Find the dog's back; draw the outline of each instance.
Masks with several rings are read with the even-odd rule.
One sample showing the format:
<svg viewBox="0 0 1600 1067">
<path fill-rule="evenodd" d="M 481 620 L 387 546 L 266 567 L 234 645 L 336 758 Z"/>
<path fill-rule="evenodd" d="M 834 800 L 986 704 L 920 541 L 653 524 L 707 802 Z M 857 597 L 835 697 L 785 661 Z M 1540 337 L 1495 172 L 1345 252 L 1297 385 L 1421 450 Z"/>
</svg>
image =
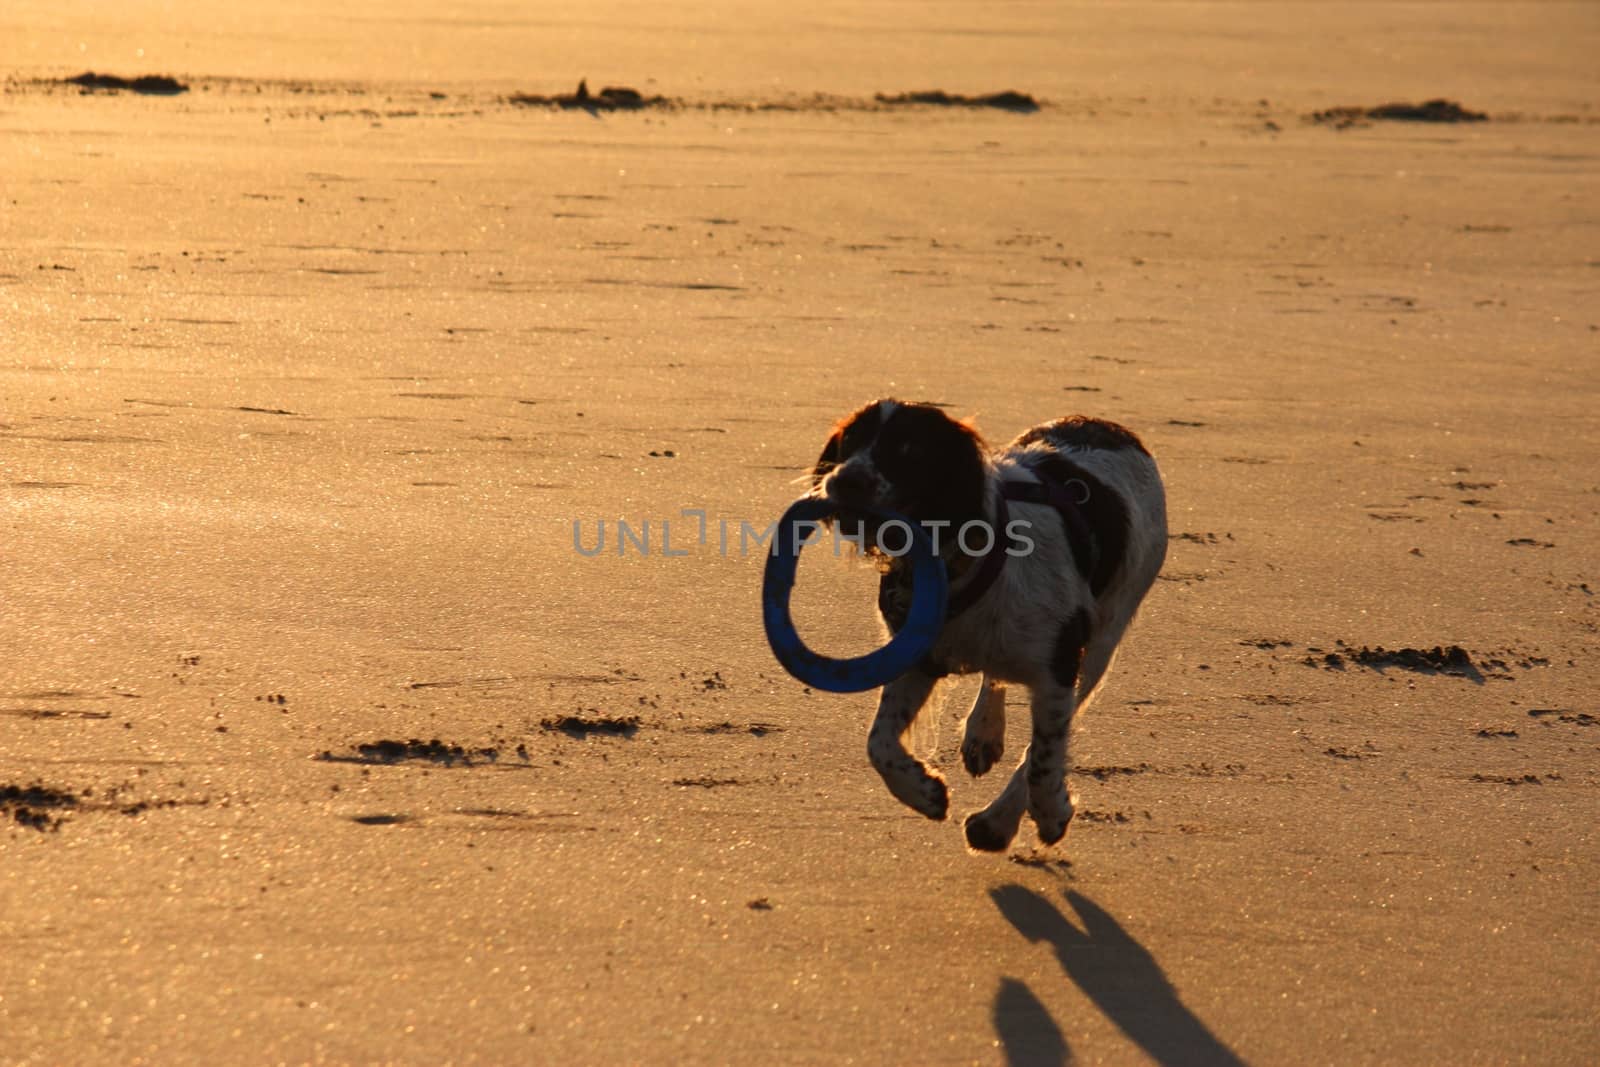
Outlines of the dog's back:
<svg viewBox="0 0 1600 1067">
<path fill-rule="evenodd" d="M 1136 434 L 1115 422 L 1072 415 L 1025 431 L 994 457 L 1001 479 L 1021 477 L 1024 470 L 1040 481 L 1068 487 L 1093 541 L 1080 547 L 1094 556 L 1086 565 L 1091 592 L 1107 618 L 1124 613 L 1130 617 L 1155 580 L 1164 561 L 1168 538 L 1164 489 L 1156 462 Z"/>
</svg>

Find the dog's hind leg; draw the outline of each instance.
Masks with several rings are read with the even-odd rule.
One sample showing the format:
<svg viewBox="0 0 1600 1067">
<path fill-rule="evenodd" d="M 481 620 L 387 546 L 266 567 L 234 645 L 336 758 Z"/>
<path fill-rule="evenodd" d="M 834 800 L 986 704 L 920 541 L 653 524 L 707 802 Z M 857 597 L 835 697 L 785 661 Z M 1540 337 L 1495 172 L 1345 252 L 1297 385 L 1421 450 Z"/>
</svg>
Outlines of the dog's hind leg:
<svg viewBox="0 0 1600 1067">
<path fill-rule="evenodd" d="M 905 736 L 937 682 L 935 676 L 914 668 L 884 687 L 868 740 L 869 759 L 895 797 L 913 809 L 932 819 L 943 820 L 948 812 L 948 790 L 942 778 L 909 753 L 904 744 Z"/>
<path fill-rule="evenodd" d="M 1057 636 L 1049 677 L 1042 679 L 1031 687 L 1033 727 L 1026 772 L 1029 795 L 1028 809 L 1037 826 L 1040 839 L 1046 845 L 1054 844 L 1063 837 L 1074 812 L 1065 782 L 1070 725 L 1077 706 L 1076 696 L 1085 649 L 1090 637 L 1090 621 L 1087 611 L 1080 609 L 1063 624 Z"/>
<path fill-rule="evenodd" d="M 966 720 L 961 752 L 964 765 L 968 772 L 975 777 L 986 774 L 1003 754 L 1005 725 L 1005 689 L 1002 684 L 991 681 L 987 675 L 983 675 L 976 698 Z"/>
<path fill-rule="evenodd" d="M 1047 845 L 1055 844 L 1062 838 L 1073 815 L 1073 806 L 1066 790 L 1065 773 L 1070 726 L 1075 707 L 1074 688 L 1070 685 L 1040 685 L 1033 690 L 1033 730 L 1025 772 L 1028 790 L 1028 810 L 1036 824 L 1040 840 Z"/>
<path fill-rule="evenodd" d="M 1015 837 L 1028 800 L 1029 791 L 1025 772 L 1029 762 L 1029 754 L 1025 752 L 1022 759 L 1003 790 L 986 808 L 967 817 L 963 826 L 968 846 L 977 851 L 998 852 L 1005 850 Z"/>
</svg>

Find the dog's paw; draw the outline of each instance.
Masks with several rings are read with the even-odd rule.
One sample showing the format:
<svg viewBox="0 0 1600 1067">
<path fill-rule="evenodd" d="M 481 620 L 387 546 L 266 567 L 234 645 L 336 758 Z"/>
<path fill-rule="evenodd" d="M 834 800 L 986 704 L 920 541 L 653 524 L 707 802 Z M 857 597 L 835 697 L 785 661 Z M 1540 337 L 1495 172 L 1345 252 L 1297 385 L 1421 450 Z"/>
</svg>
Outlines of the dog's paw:
<svg viewBox="0 0 1600 1067">
<path fill-rule="evenodd" d="M 936 773 L 931 773 L 919 763 L 908 759 L 893 766 L 882 776 L 892 795 L 902 803 L 932 820 L 943 821 L 947 817 L 949 805 L 949 793 L 945 781 Z"/>
<path fill-rule="evenodd" d="M 943 779 L 935 775 L 929 775 L 921 791 L 920 802 L 910 805 L 917 811 L 934 821 L 943 821 L 947 818 L 949 805 L 949 790 Z"/>
<path fill-rule="evenodd" d="M 964 767 L 971 776 L 980 777 L 988 772 L 999 760 L 1003 754 L 1004 748 L 1003 738 L 968 737 L 961 745 L 961 754 Z"/>
<path fill-rule="evenodd" d="M 1063 797 L 1061 806 L 1055 810 L 1047 812 L 1040 812 L 1030 804 L 1029 814 L 1035 823 L 1039 839 L 1045 846 L 1054 845 L 1063 838 L 1074 814 L 1072 804 Z"/>
<path fill-rule="evenodd" d="M 968 846 L 975 851 L 994 853 L 1001 852 L 1008 848 L 1015 834 L 1015 826 L 1011 826 L 1008 831 L 997 827 L 980 812 L 968 816 L 964 824 L 964 831 Z"/>
</svg>

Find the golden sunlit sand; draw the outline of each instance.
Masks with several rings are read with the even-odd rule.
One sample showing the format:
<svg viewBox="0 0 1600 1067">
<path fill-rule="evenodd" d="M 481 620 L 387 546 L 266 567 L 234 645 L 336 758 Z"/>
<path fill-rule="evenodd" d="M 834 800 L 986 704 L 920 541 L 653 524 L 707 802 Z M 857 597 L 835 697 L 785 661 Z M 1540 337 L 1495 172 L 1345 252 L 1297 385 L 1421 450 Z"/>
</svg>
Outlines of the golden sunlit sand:
<svg viewBox="0 0 1600 1067">
<path fill-rule="evenodd" d="M 1600 21 L 1591 5 L 794 5 L 48 4 L 23 0 L 0 11 L 0 1056 L 17 1063 L 1593 1063 L 1600 1054 L 1596 512 Z M 760 631 L 760 547 L 741 553 L 739 530 L 776 519 L 837 418 L 880 394 L 942 402 L 996 439 L 1074 411 L 1137 429 L 1163 466 L 1174 536 L 1165 569 L 1071 751 L 1079 813 L 1061 846 L 983 858 L 888 796 L 864 755 L 874 696 L 813 694 L 781 671 Z M 876 644 L 871 573 L 821 555 L 803 564 L 795 612 L 818 648 L 859 650 Z M 951 780 L 956 817 L 986 804 L 1001 782 L 965 778 L 956 752 L 967 679 L 919 738 Z M 1409 121 L 1369 110 L 1439 99 L 1483 121 Z M 68 83 L 86 73 L 182 83 Z M 651 552 L 614 538 L 649 524 Z"/>
</svg>

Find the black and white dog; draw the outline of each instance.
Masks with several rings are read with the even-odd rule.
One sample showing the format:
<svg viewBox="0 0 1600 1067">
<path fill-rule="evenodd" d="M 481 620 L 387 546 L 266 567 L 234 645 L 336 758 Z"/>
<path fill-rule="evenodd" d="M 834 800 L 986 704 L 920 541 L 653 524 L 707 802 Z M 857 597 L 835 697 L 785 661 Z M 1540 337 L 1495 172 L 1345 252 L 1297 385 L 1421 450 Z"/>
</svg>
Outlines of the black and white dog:
<svg viewBox="0 0 1600 1067">
<path fill-rule="evenodd" d="M 947 621 L 925 662 L 884 687 L 869 738 L 868 755 L 895 798 L 932 819 L 945 819 L 949 804 L 946 782 L 905 749 L 905 736 L 941 676 L 982 672 L 980 691 L 967 718 L 961 752 L 968 773 L 982 776 L 1003 755 L 1005 683 L 1025 685 L 1031 693 L 1032 741 L 1007 785 L 993 803 L 965 820 L 966 841 L 974 849 L 999 852 L 1011 844 L 1026 808 L 1046 845 L 1060 841 L 1074 812 L 1065 784 L 1069 727 L 1074 714 L 1093 697 L 1131 620 L 1162 566 L 1167 546 L 1165 495 L 1156 463 L 1134 433 L 1112 422 L 1073 415 L 1035 428 L 994 452 L 969 423 L 951 419 L 935 406 L 883 399 L 863 407 L 837 424 L 811 475 L 812 493 L 840 505 L 840 527 L 851 527 L 883 565 L 878 610 L 892 633 L 904 624 L 911 591 L 910 563 L 873 548 L 873 532 L 849 516 L 851 504 L 896 510 L 934 534 L 952 580 Z"/>
</svg>

